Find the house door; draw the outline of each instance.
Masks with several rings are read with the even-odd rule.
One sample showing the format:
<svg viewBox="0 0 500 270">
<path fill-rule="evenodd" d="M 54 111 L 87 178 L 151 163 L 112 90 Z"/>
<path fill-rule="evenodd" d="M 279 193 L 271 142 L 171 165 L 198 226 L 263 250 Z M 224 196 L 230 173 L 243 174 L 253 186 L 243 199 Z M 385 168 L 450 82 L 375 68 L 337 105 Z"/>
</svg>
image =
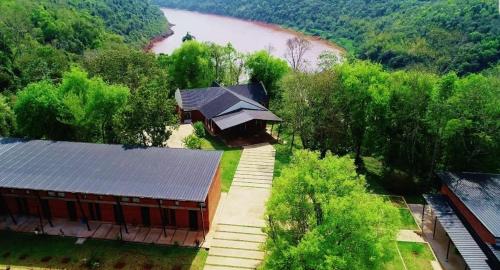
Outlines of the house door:
<svg viewBox="0 0 500 270">
<path fill-rule="evenodd" d="M 6 215 L 8 213 L 7 209 L 7 205 L 6 207 L 3 197 L 0 197 L 0 215 Z"/>
<path fill-rule="evenodd" d="M 88 203 L 89 212 L 90 214 L 90 218 L 93 220 L 101 220 L 101 216 L 100 205 L 97 203 Z"/>
<path fill-rule="evenodd" d="M 52 219 L 52 217 L 50 209 L 48 200 L 44 199 L 42 199 L 41 202 L 43 216 L 47 219 L 50 220 Z"/>
<path fill-rule="evenodd" d="M 198 216 L 197 211 L 193 210 L 189 210 L 189 226 L 191 230 L 198 230 Z"/>
<path fill-rule="evenodd" d="M 70 220 L 75 221 L 77 220 L 76 206 L 74 201 L 68 201 L 66 202 L 67 206 L 68 216 Z"/>
<path fill-rule="evenodd" d="M 145 226 L 150 226 L 150 211 L 149 207 L 141 207 L 142 224 Z"/>
<path fill-rule="evenodd" d="M 18 213 L 21 215 L 28 215 L 29 213 L 28 203 L 26 198 L 16 198 L 17 203 L 18 207 Z"/>
</svg>

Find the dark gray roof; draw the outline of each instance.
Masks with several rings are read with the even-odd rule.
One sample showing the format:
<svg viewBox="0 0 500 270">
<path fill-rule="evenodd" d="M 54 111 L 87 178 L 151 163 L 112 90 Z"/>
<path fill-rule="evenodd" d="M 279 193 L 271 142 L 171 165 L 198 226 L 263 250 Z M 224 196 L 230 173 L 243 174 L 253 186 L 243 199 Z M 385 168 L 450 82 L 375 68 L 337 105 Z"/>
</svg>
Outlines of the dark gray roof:
<svg viewBox="0 0 500 270">
<path fill-rule="evenodd" d="M 267 92 L 265 88 L 261 82 L 257 83 L 253 83 L 249 84 L 239 85 L 229 87 L 227 88 L 238 94 L 258 102 L 261 104 L 266 104 L 269 100 L 269 98 Z"/>
<path fill-rule="evenodd" d="M 221 106 L 227 108 L 239 101 L 243 101 L 256 106 L 266 108 L 261 105 L 266 104 L 268 100 L 267 92 L 266 91 L 261 83 L 252 83 L 254 84 L 249 84 L 226 87 L 221 86 L 217 87 L 202 88 L 185 90 L 179 90 L 176 96 L 177 103 L 184 111 L 197 110 L 203 110 L 203 107 L 211 106 L 211 103 L 215 102 L 215 107 L 219 107 Z M 204 109 L 208 111 L 211 109 Z"/>
<path fill-rule="evenodd" d="M 470 173 L 466 172 L 462 173 L 441 172 L 437 174 L 441 179 L 450 189 L 464 204 L 496 238 L 500 238 L 500 175 L 496 174 L 474 173 Z"/>
<path fill-rule="evenodd" d="M 151 198 L 201 202 L 205 201 L 208 191 L 220 162 L 222 153 L 217 151 L 204 151 L 181 149 L 157 148 L 128 148 L 121 145 L 114 145 L 34 140 L 29 141 L 16 139 L 0 138 L 0 187 L 52 191 L 87 193 L 93 194 Z"/>
<path fill-rule="evenodd" d="M 281 119 L 269 111 L 247 110 L 241 110 L 236 112 L 216 117 L 212 119 L 221 130 L 223 130 L 247 122 L 251 120 L 259 120 L 274 121 L 278 122 L 282 121 Z"/>
<path fill-rule="evenodd" d="M 463 258 L 470 270 L 491 270 L 487 262 L 487 257 L 455 213 L 444 196 L 440 195 L 423 195 L 428 204 L 433 208 L 433 212 Z"/>
</svg>

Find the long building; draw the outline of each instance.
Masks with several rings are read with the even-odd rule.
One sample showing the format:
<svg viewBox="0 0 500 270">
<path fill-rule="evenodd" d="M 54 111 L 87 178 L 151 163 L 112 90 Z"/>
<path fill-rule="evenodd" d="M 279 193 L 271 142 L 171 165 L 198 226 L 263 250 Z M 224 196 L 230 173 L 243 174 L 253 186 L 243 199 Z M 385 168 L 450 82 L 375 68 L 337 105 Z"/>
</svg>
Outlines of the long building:
<svg viewBox="0 0 500 270">
<path fill-rule="evenodd" d="M 218 151 L 204 151 L 181 149 L 157 148 L 133 148 L 120 145 L 115 145 L 0 138 L 0 215 L 9 216 L 13 219 L 22 215 L 38 217 L 50 223 L 53 218 L 60 218 L 87 223 L 91 221 L 110 222 L 126 226 L 127 224 L 156 227 L 194 230 L 207 232 L 212 222 L 219 201 L 221 185 L 219 165 L 222 153 Z"/>
<path fill-rule="evenodd" d="M 442 172 L 437 174 L 442 183 L 440 194 L 426 195 L 424 197 L 433 210 L 434 216 L 434 233 L 435 233 L 437 221 L 446 232 L 448 237 L 448 254 L 450 251 L 450 245 L 453 243 L 466 265 L 466 269 L 500 269 L 500 175 L 496 174 L 465 172 L 458 173 L 448 172 Z"/>
</svg>

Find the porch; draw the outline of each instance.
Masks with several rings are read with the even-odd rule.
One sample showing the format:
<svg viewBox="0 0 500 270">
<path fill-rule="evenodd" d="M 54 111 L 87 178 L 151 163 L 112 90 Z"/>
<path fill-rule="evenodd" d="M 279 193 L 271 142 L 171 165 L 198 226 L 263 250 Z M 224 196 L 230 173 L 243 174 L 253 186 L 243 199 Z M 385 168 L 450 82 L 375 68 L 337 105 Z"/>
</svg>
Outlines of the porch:
<svg viewBox="0 0 500 270">
<path fill-rule="evenodd" d="M 89 221 L 89 227 L 84 223 L 76 222 L 63 219 L 52 219 L 52 227 L 46 220 L 42 220 L 43 230 L 39 218 L 30 216 L 16 216 L 16 225 L 11 218 L 7 216 L 0 216 L 0 230 L 14 231 L 28 233 L 35 233 L 59 236 L 66 236 L 80 238 L 88 238 L 110 240 L 121 240 L 131 242 L 150 244 L 169 245 L 174 245 L 190 247 L 195 247 L 200 246 L 205 242 L 203 231 L 192 231 L 185 229 L 166 229 L 151 227 L 127 225 L 126 227 L 111 223 L 103 222 Z"/>
</svg>

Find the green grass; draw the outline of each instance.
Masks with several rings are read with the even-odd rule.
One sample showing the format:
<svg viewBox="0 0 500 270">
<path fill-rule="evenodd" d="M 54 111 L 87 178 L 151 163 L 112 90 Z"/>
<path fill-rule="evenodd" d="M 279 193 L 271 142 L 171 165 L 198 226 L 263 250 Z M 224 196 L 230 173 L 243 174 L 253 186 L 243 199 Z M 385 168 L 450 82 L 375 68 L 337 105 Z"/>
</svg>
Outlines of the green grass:
<svg viewBox="0 0 500 270">
<path fill-rule="evenodd" d="M 398 247 L 404 260 L 408 270 L 432 270 L 431 261 L 435 259 L 428 245 L 420 243 L 404 242 L 398 242 Z"/>
<path fill-rule="evenodd" d="M 223 142 L 216 138 L 207 135 L 206 137 L 201 139 L 202 141 L 201 145 L 202 149 L 207 150 L 219 150 L 224 151 L 221 162 L 221 172 L 222 192 L 228 192 L 230 187 L 240 159 L 242 152 L 242 148 L 231 148 L 226 146 Z"/>
<path fill-rule="evenodd" d="M 400 214 L 401 225 L 400 229 L 411 230 L 417 230 L 419 229 L 409 209 L 405 208 L 400 208 L 398 209 Z"/>
<path fill-rule="evenodd" d="M 408 270 L 432 270 L 431 260 L 434 260 L 434 257 L 428 246 L 428 245 L 420 243 L 404 242 L 397 242 L 394 248 L 398 247 L 401 252 L 401 258 L 397 252 L 397 250 L 395 255 L 392 260 L 384 265 L 384 270 L 404 270 L 403 259 L 406 266 Z"/>
<path fill-rule="evenodd" d="M 207 250 L 201 249 L 139 244 L 100 240 L 87 240 L 83 245 L 75 245 L 76 238 L 51 236 L 38 236 L 30 234 L 0 231 L 0 265 L 52 268 L 67 269 L 86 269 L 84 259 L 97 258 L 100 262 L 100 269 L 113 269 L 119 263 L 124 263 L 123 269 L 146 269 L 148 265 L 155 269 L 183 269 L 202 270 L 207 256 Z M 42 262 L 43 258 L 50 258 L 47 262 Z M 69 260 L 67 263 L 62 260 Z"/>
</svg>

